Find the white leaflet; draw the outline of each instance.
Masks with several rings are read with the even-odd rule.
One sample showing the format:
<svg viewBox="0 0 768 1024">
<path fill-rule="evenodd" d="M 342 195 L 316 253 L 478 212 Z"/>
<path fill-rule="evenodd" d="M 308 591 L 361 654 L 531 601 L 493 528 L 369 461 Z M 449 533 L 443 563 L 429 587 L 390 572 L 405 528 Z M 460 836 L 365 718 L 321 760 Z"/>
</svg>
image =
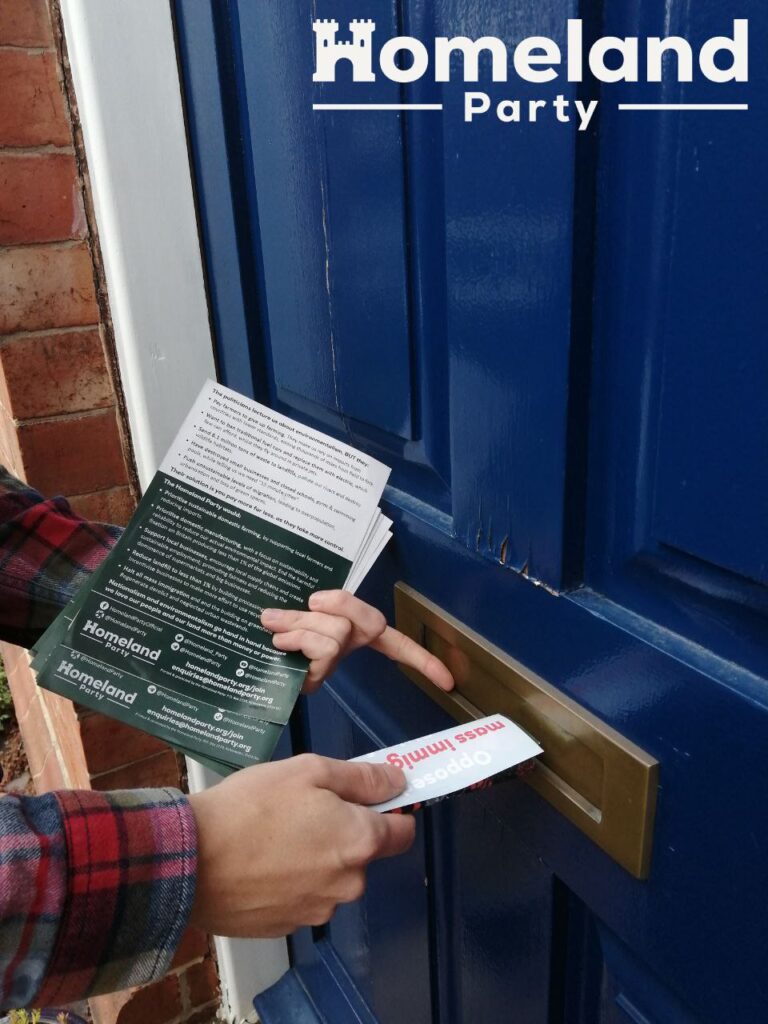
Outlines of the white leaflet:
<svg viewBox="0 0 768 1024">
<path fill-rule="evenodd" d="M 392 764 L 404 770 L 408 783 L 404 792 L 394 799 L 374 806 L 374 810 L 385 811 L 439 798 L 471 786 L 543 753 L 542 748 L 518 726 L 501 714 L 487 717 L 376 751 L 351 760 Z"/>
<path fill-rule="evenodd" d="M 358 450 L 316 430 L 306 427 L 213 381 L 207 381 L 161 465 L 162 472 L 314 542 L 354 563 L 377 516 L 377 505 L 390 472 L 389 468 Z"/>
</svg>

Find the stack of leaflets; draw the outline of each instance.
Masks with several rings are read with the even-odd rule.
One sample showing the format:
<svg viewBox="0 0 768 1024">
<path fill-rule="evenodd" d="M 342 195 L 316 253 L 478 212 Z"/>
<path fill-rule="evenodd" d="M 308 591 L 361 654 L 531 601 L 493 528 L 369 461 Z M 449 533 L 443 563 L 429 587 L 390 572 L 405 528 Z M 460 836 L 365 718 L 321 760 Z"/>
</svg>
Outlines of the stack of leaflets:
<svg viewBox="0 0 768 1024">
<path fill-rule="evenodd" d="M 301 653 L 277 651 L 259 619 L 263 608 L 305 609 L 313 591 L 340 588 L 355 591 L 391 536 L 391 523 L 377 507 L 390 470 L 353 447 L 295 422 L 216 383 L 206 383 L 119 543 L 37 644 L 32 663 L 42 687 L 157 736 L 221 774 L 270 759 L 299 693 L 309 663 Z"/>
</svg>

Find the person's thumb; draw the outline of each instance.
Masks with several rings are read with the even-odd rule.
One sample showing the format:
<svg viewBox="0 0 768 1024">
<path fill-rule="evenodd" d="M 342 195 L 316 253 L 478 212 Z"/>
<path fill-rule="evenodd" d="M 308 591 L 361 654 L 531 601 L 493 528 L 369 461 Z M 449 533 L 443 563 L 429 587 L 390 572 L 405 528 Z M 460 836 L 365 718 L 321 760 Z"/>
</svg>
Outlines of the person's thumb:
<svg viewBox="0 0 768 1024">
<path fill-rule="evenodd" d="M 393 798 L 404 790 L 406 783 L 405 776 L 402 770 L 389 764 L 362 762 L 329 761 L 329 771 L 323 787 L 329 789 L 348 802 L 367 805 L 380 803 Z"/>
</svg>

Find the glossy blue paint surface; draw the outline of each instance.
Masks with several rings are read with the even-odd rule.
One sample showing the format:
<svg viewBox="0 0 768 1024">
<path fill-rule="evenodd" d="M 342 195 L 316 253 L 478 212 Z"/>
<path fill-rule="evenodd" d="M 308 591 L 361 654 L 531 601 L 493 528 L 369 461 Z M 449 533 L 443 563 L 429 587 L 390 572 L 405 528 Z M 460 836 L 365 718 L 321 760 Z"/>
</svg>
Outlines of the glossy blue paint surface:
<svg viewBox="0 0 768 1024">
<path fill-rule="evenodd" d="M 730 1024 L 768 1021 L 764 953 L 768 939 L 768 766 L 768 422 L 766 418 L 766 144 L 764 118 L 768 71 L 753 42 L 748 115 L 626 113 L 615 108 L 620 100 L 739 100 L 738 86 L 587 86 L 602 101 L 594 131 L 582 137 L 552 120 L 533 125 L 464 124 L 458 110 L 464 85 L 375 83 L 366 99 L 445 102 L 445 114 L 312 114 L 312 100 L 345 99 L 350 85 L 312 87 L 312 16 L 376 17 L 383 35 L 562 36 L 566 16 L 582 16 L 593 34 L 686 36 L 695 41 L 728 31 L 732 16 L 749 17 L 753 41 L 768 36 L 768 9 L 749 0 L 736 13 L 720 2 L 503 3 L 499 0 L 273 4 L 176 0 L 179 41 L 220 365 L 227 383 L 362 446 L 394 467 L 385 510 L 395 520 L 395 539 L 364 586 L 363 596 L 391 613 L 392 586 L 402 578 L 659 758 L 661 777 L 651 878 L 636 882 L 523 784 L 514 782 L 424 813 L 410 854 L 372 867 L 366 898 L 340 910 L 329 926 L 294 937 L 290 976 L 256 1002 L 265 1024 L 294 1020 L 388 1024 Z M 293 746 L 344 758 L 444 726 L 444 714 L 390 665 L 362 652 L 303 706 L 292 730 Z M 566 81 L 550 87 L 490 82 L 485 72 L 482 87 L 496 98 L 574 94 Z"/>
<path fill-rule="evenodd" d="M 765 197 L 766 136 L 758 127 L 768 86 L 766 63 L 752 60 L 748 97 L 741 85 L 614 86 L 616 101 L 729 102 L 751 97 L 754 109 L 742 118 L 715 117 L 707 112 L 629 117 L 606 103 L 601 118 L 601 158 L 598 169 L 601 227 L 596 240 L 595 316 L 586 579 L 588 585 L 763 677 L 768 674 L 764 619 L 768 546 L 768 406 L 760 397 L 768 380 L 768 347 L 760 342 L 768 315 L 768 291 L 761 268 L 768 257 L 768 222 Z M 670 4 L 666 31 L 698 41 L 722 30 L 723 4 Z M 659 33 L 661 5 L 624 2 L 607 5 L 606 30 L 618 35 Z M 765 5 L 745 6 L 754 40 L 766 32 Z"/>
</svg>

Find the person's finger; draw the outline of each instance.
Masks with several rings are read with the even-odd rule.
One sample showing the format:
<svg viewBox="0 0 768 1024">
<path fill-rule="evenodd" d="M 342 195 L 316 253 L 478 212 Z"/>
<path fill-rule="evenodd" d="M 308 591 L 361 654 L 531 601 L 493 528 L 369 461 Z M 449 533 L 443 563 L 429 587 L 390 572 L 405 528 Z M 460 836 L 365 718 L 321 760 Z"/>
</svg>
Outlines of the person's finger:
<svg viewBox="0 0 768 1024">
<path fill-rule="evenodd" d="M 310 610 L 343 617 L 349 620 L 353 626 L 365 639 L 359 640 L 360 644 L 368 642 L 382 633 L 386 627 L 386 619 L 380 611 L 345 590 L 332 590 L 330 591 L 318 591 L 311 595 L 308 602 Z"/>
<path fill-rule="evenodd" d="M 411 816 L 382 814 L 363 806 L 350 807 L 353 813 L 352 822 L 355 830 L 348 832 L 340 850 L 343 863 L 347 869 L 368 865 L 372 860 L 399 855 L 409 848 L 413 841 L 415 830 Z M 405 818 L 411 818 L 411 823 L 395 820 Z"/>
<path fill-rule="evenodd" d="M 335 670 L 338 663 L 338 659 L 319 659 L 311 662 L 303 683 L 301 693 L 310 694 L 317 692 L 328 677 L 332 675 Z"/>
<path fill-rule="evenodd" d="M 317 660 L 332 661 L 338 659 L 342 652 L 339 644 L 334 638 L 303 630 L 295 630 L 290 632 L 274 634 L 272 640 L 273 646 L 280 650 L 287 651 L 300 651 L 311 661 Z"/>
<path fill-rule="evenodd" d="M 407 851 L 413 843 L 416 830 L 416 823 L 413 815 L 389 814 L 384 813 L 381 817 L 384 827 L 383 836 L 377 858 L 385 858 L 399 855 Z"/>
<path fill-rule="evenodd" d="M 317 785 L 333 792 L 342 799 L 357 804 L 367 805 L 380 803 L 393 798 L 404 790 L 406 783 L 402 770 L 389 764 L 366 762 L 349 762 L 326 758 L 318 758 L 314 765 L 317 776 Z"/>
<path fill-rule="evenodd" d="M 364 869 L 356 871 L 347 871 L 345 874 L 344 891 L 340 894 L 339 902 L 344 903 L 354 902 L 361 898 L 364 894 L 366 886 L 366 878 Z"/>
<path fill-rule="evenodd" d="M 262 624 L 274 633 L 283 633 L 300 629 L 334 638 L 342 648 L 349 639 L 353 631 L 353 625 L 350 620 L 339 615 L 304 611 L 276 609 L 265 609 L 262 613 L 261 618 Z"/>
<path fill-rule="evenodd" d="M 440 688 L 449 692 L 454 686 L 454 679 L 447 667 L 434 655 L 427 651 L 412 639 L 394 628 L 387 626 L 383 633 L 370 644 L 373 649 L 402 664 L 415 669 Z"/>
</svg>

